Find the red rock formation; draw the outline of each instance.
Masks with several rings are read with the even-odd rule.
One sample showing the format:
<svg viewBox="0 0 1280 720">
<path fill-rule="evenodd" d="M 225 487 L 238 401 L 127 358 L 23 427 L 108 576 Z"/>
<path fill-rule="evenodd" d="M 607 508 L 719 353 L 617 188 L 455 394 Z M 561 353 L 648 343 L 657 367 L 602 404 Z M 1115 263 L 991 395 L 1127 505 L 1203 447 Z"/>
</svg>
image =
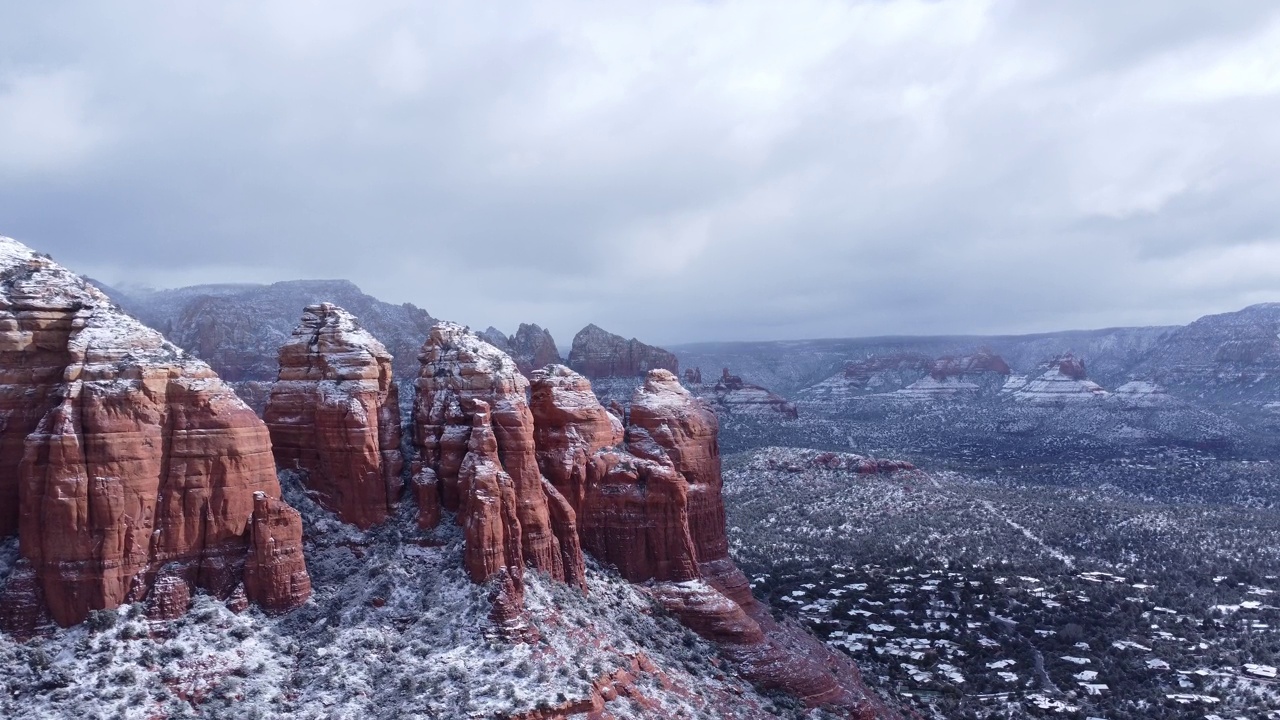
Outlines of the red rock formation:
<svg viewBox="0 0 1280 720">
<path fill-rule="evenodd" d="M 743 666 L 749 679 L 763 687 L 791 693 L 812 706 L 834 706 L 854 717 L 889 718 L 898 717 L 864 689 L 855 665 L 795 626 L 779 625 L 751 594 L 747 580 L 728 556 L 715 415 L 707 404 L 689 394 L 671 372 L 653 369 L 633 397 L 624 448 L 618 448 L 617 420 L 599 404 L 585 378 L 562 367 L 548 367 L 532 376 L 532 408 L 535 416 L 539 463 L 544 473 L 575 505 L 583 548 L 633 582 L 647 582 L 650 593 L 694 631 L 719 644 L 726 655 Z"/>
<path fill-rule="evenodd" d="M 473 400 L 468 449 L 460 470 L 459 485 L 464 502 L 459 509 L 459 517 L 463 523 L 465 540 L 465 564 L 473 582 L 480 584 L 509 567 L 518 579 L 523 566 L 522 530 L 517 511 L 518 502 L 512 478 L 503 468 L 499 458 L 497 441 L 490 422 L 490 410 L 488 404 L 480 400 Z"/>
<path fill-rule="evenodd" d="M 1053 361 L 1052 365 L 1056 366 L 1060 374 L 1074 380 L 1087 380 L 1087 374 L 1085 364 L 1083 359 L 1077 358 L 1069 352 L 1060 356 Z"/>
<path fill-rule="evenodd" d="M 934 361 L 930 368 L 930 375 L 937 380 L 943 380 L 950 377 L 960 377 L 981 372 L 991 372 L 1006 376 L 1011 374 L 1011 369 L 1002 357 L 984 349 L 973 354 L 964 356 L 944 356 Z"/>
<path fill-rule="evenodd" d="M 302 527 L 300 514 L 282 500 L 269 497 L 264 491 L 254 492 L 249 553 L 244 572 L 244 589 L 247 597 L 267 610 L 282 611 L 299 606 L 311 596 L 311 585 L 302 550 Z"/>
<path fill-rule="evenodd" d="M 563 366 L 550 366 L 533 374 L 531 399 L 540 468 L 550 483 L 566 498 L 576 512 L 583 547 L 601 560 L 617 567 L 624 577 L 637 582 L 645 580 L 683 581 L 698 577 L 692 540 L 688 531 L 688 483 L 668 466 L 635 457 L 619 448 L 625 436 L 620 420 L 600 404 L 586 378 Z"/>
<path fill-rule="evenodd" d="M 741 377 L 730 374 L 728 368 L 724 368 L 720 379 L 712 390 L 712 398 L 716 407 L 726 412 L 759 416 L 770 416 L 775 415 L 791 419 L 798 419 L 798 409 L 794 404 L 764 387 L 744 382 Z"/>
<path fill-rule="evenodd" d="M 113 306 L 105 295 L 79 277 L 10 239 L 0 239 L 0 385 L 29 384 L 30 393 L 2 397 L 9 420 L 0 431 L 0 478 L 17 481 L 16 516 L 20 553 L 28 562 L 51 617 L 63 627 L 80 622 L 92 611 L 145 600 L 160 569 L 168 566 L 190 585 L 225 598 L 241 580 L 250 546 L 249 531 L 256 493 L 279 497 L 267 428 L 203 362 L 198 362 Z M 11 584 L 24 578 L 12 575 L 6 597 L 32 597 Z M 293 520 L 300 550 L 301 522 L 295 513 Z M 300 554 L 294 574 L 306 575 Z M 12 522 L 14 504 L 1 504 Z M 278 581 L 264 570 L 263 581 Z M 22 444 L 20 459 L 12 450 Z"/>
<path fill-rule="evenodd" d="M 542 473 L 577 509 L 582 507 L 588 481 L 588 469 L 598 451 L 621 445 L 624 435 L 620 419 L 601 406 L 586 378 L 561 365 L 553 365 L 531 373 L 530 407 L 535 419 L 534 429 L 538 463 Z"/>
<path fill-rule="evenodd" d="M 45 603 L 39 579 L 28 560 L 20 559 L 0 591 L 0 629 L 22 640 L 28 639 L 54 624 Z"/>
<path fill-rule="evenodd" d="M 698 557 L 703 561 L 728 556 L 728 546 L 724 508 L 721 493 L 721 468 L 718 443 L 718 423 L 714 411 L 704 402 L 690 395 L 673 374 L 665 370 L 649 371 L 643 385 L 633 395 L 626 434 L 628 449 L 636 456 L 670 466 L 685 479 L 689 486 L 689 523 Z"/>
<path fill-rule="evenodd" d="M 522 324 L 510 339 L 511 354 L 520 372 L 526 375 L 547 365 L 561 363 L 561 357 L 555 342 L 549 331 L 535 324 Z"/>
<path fill-rule="evenodd" d="M 145 609 L 147 617 L 152 620 L 171 620 L 179 618 L 187 612 L 191 603 L 191 588 L 178 572 L 162 572 L 157 577 L 148 596 Z"/>
<path fill-rule="evenodd" d="M 280 371 L 263 416 L 270 431 L 277 467 L 301 471 L 304 484 L 317 493 L 319 502 L 345 521 L 366 529 L 386 520 L 402 491 L 398 389 L 392 375 L 392 358 L 382 344 L 361 328 L 354 317 L 334 304 L 309 305 L 291 338 L 280 349 Z"/>
<path fill-rule="evenodd" d="M 483 470 L 482 479 L 488 480 L 485 467 L 464 471 L 467 457 L 474 454 L 472 438 L 480 421 L 494 438 L 498 469 L 510 478 L 519 530 L 518 542 L 524 562 L 558 579 L 574 582 L 581 573 L 581 554 L 571 547 L 563 547 L 560 538 L 572 535 L 566 528 L 574 519 L 565 515 L 566 507 L 549 494 L 539 469 L 535 452 L 534 421 L 526 397 L 529 382 L 517 370 L 511 358 L 461 326 L 451 323 L 440 323 L 434 326 L 421 354 L 422 369 L 417 384 L 418 393 L 414 408 L 415 438 L 423 468 L 432 469 L 443 507 L 457 512 L 465 528 L 472 512 L 469 486 L 476 471 Z M 560 523 L 553 524 L 551 504 Z M 415 486 L 426 487 L 430 483 L 415 480 Z M 516 565 L 520 564 L 508 555 L 505 561 Z M 482 407 L 486 411 L 479 421 L 476 416 Z M 492 534 L 483 542 L 492 543 Z M 566 568 L 566 558 L 573 560 Z"/>
<path fill-rule="evenodd" d="M 699 366 L 693 368 L 687 368 L 684 372 L 684 380 L 686 384 L 700 385 L 703 381 Z"/>
<path fill-rule="evenodd" d="M 673 373 L 678 373 L 678 361 L 675 355 L 663 349 L 647 345 L 635 339 L 627 340 L 591 324 L 578 333 L 574 338 L 569 358 L 570 368 L 592 379 L 611 377 L 634 377 L 641 376 L 651 369 L 665 369 Z"/>
<path fill-rule="evenodd" d="M 526 324 L 522 323 L 514 335 L 509 337 L 493 326 L 478 334 L 481 339 L 510 356 L 515 362 L 520 373 L 527 375 L 538 369 L 550 364 L 560 364 L 561 359 L 557 346 L 549 331 L 536 324 Z"/>
<path fill-rule="evenodd" d="M 435 472 L 432 468 L 424 467 L 420 460 L 413 463 L 410 483 L 418 509 L 417 525 L 421 529 L 429 529 L 435 527 L 441 519 L 440 488 Z"/>
</svg>

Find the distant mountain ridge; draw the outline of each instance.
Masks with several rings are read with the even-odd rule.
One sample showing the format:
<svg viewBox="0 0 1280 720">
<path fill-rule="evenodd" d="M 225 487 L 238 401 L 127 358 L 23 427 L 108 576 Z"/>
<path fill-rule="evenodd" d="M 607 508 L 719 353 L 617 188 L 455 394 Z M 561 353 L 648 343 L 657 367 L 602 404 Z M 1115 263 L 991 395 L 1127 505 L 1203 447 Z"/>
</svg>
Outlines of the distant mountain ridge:
<svg viewBox="0 0 1280 720">
<path fill-rule="evenodd" d="M 393 367 L 398 376 L 410 377 L 418 371 L 418 352 L 435 319 L 428 312 L 409 303 L 398 305 L 387 303 L 362 292 L 358 286 L 348 280 L 297 280 L 264 285 L 244 284 L 213 284 L 154 291 L 105 289 L 125 310 L 146 324 L 160 330 L 168 339 L 209 363 L 224 378 L 232 382 L 275 381 L 277 373 L 276 350 L 289 338 L 305 307 L 326 302 L 337 304 L 358 317 L 362 325 L 382 341 L 394 357 Z"/>
</svg>

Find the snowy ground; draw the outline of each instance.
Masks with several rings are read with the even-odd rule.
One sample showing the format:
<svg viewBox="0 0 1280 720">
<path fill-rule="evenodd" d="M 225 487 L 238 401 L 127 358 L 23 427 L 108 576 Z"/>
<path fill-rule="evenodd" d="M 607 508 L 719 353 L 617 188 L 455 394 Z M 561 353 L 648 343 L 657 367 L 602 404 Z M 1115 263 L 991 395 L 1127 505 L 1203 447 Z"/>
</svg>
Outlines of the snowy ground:
<svg viewBox="0 0 1280 720">
<path fill-rule="evenodd" d="M 428 536 L 413 527 L 411 506 L 383 527 L 364 533 L 334 521 L 285 477 L 286 498 L 304 513 L 315 596 L 304 608 L 282 616 L 266 616 L 255 608 L 238 615 L 213 598 L 198 595 L 191 613 L 174 622 L 151 623 L 136 606 L 95 614 L 88 623 L 22 645 L 0 636 L 0 718 L 150 718 L 505 718 L 590 697 L 595 683 L 646 660 L 653 670 L 640 672 L 608 710 L 619 718 L 702 718 L 819 717 L 794 708 L 788 700 L 765 698 L 739 679 L 712 648 L 655 605 L 643 591 L 590 564 L 587 595 L 532 573 L 527 576 L 527 607 L 541 640 L 530 644 L 511 644 L 498 637 L 490 621 L 487 589 L 470 584 L 461 562 L 461 535 L 448 521 Z M 0 572 L 12 561 L 14 542 L 0 544 Z"/>
</svg>

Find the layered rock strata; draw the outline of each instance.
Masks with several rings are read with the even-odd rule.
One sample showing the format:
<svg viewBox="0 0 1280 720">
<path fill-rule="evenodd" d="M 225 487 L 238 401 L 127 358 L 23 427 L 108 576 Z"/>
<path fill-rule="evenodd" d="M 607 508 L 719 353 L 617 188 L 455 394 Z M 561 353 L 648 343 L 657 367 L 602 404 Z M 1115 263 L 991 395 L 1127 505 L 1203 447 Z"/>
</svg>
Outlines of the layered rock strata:
<svg viewBox="0 0 1280 720">
<path fill-rule="evenodd" d="M 298 515 L 278 512 L 276 522 L 288 527 L 271 541 L 272 565 L 254 564 L 264 539 L 256 531 L 255 494 L 271 499 L 280 496 L 267 428 L 211 370 L 116 308 L 103 293 L 72 273 L 13 240 L 0 238 L 0 469 L 2 532 L 18 534 L 22 563 L 6 582 L 0 614 L 10 631 L 27 634 L 43 611 L 62 627 L 79 623 L 92 611 L 147 600 L 163 570 L 163 591 L 171 599 L 182 598 L 177 581 L 225 598 L 243 583 L 248 596 L 278 610 L 295 606 L 309 597 L 310 588 L 301 554 L 301 523 Z"/>
<path fill-rule="evenodd" d="M 279 350 L 280 371 L 263 416 L 270 431 L 277 467 L 300 472 L 305 485 L 316 493 L 318 501 L 345 521 L 364 529 L 385 521 L 402 491 L 402 470 L 399 392 L 392 371 L 392 357 L 378 340 L 361 328 L 355 317 L 338 306 L 327 303 L 308 306 L 292 336 Z"/>
<path fill-rule="evenodd" d="M 606 331 L 591 323 L 574 337 L 568 361 L 569 366 L 575 371 L 592 379 L 612 377 L 639 377 L 653 369 L 664 369 L 678 374 L 678 361 L 675 355 L 661 348 L 647 345 L 634 338 L 629 340 Z"/>
<path fill-rule="evenodd" d="M 502 525 L 503 552 L 483 563 L 467 562 L 478 582 L 495 573 L 498 567 L 519 568 L 522 562 L 570 584 L 583 585 L 584 572 L 573 508 L 542 477 L 535 454 L 534 419 L 527 401 L 528 383 L 509 356 L 458 324 L 440 323 L 433 327 L 420 355 L 421 367 L 414 406 L 415 443 L 420 457 L 412 479 L 420 504 L 420 525 L 430 526 L 438 516 L 440 506 L 456 513 L 464 528 L 471 528 L 475 512 L 483 512 L 483 529 L 468 530 L 468 552 L 495 553 L 492 543 L 499 537 L 496 523 L 510 511 L 516 523 Z M 473 537 L 486 548 L 470 548 Z M 494 512 L 491 502 L 498 502 L 502 512 Z M 479 486 L 483 499 L 476 495 Z"/>
<path fill-rule="evenodd" d="M 750 593 L 748 581 L 729 557 L 721 479 L 717 419 L 709 405 L 689 394 L 672 372 L 653 369 L 632 398 L 628 424 L 619 445 L 620 421 L 598 403 L 585 377 L 553 365 L 532 376 L 532 406 L 536 421 L 539 465 L 550 482 L 575 504 L 584 548 L 633 582 L 649 582 L 649 591 L 694 631 L 719 644 L 724 652 L 743 667 L 748 678 L 762 687 L 788 692 L 812 706 L 836 707 L 853 717 L 897 717 L 862 686 L 856 666 L 797 627 L 779 624 Z"/>
<path fill-rule="evenodd" d="M 1084 361 L 1067 352 L 1048 363 L 1043 373 L 1032 379 L 1012 375 L 1005 384 L 1004 392 L 1012 396 L 1015 400 L 1040 404 L 1084 402 L 1107 397 L 1109 393 L 1098 384 L 1088 379 Z"/>
<path fill-rule="evenodd" d="M 730 374 L 728 368 L 724 368 L 720 379 L 713 388 L 712 393 L 713 402 L 719 408 L 732 414 L 736 413 L 763 417 L 778 416 L 789 419 L 795 419 L 799 416 L 796 406 L 785 398 L 761 386 L 744 382 L 741 377 Z"/>
</svg>

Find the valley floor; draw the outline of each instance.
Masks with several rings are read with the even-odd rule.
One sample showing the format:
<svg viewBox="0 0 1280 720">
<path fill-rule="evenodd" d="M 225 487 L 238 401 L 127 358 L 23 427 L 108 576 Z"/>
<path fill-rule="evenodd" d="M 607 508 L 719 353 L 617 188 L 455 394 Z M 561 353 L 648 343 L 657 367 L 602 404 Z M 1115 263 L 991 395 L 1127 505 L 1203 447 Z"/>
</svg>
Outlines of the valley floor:
<svg viewBox="0 0 1280 720">
<path fill-rule="evenodd" d="M 735 557 L 779 613 L 794 615 L 859 661 L 867 680 L 928 716 L 939 719 L 1056 717 L 1125 720 L 1172 718 L 1280 718 L 1280 607 L 1280 508 L 1263 500 L 1255 507 L 1214 503 L 1202 496 L 1189 501 L 1160 500 L 1144 492 L 1151 469 L 1171 461 L 1159 455 L 1118 462 L 1090 483 L 1080 481 L 1072 464 L 1023 466 L 1021 470 L 910 472 L 871 476 L 824 468 L 817 450 L 766 448 L 740 453 L 726 460 L 725 493 Z M 1275 481 L 1274 469 L 1238 466 L 1245 484 Z M 1223 468 L 1187 473 L 1200 478 Z"/>
</svg>

